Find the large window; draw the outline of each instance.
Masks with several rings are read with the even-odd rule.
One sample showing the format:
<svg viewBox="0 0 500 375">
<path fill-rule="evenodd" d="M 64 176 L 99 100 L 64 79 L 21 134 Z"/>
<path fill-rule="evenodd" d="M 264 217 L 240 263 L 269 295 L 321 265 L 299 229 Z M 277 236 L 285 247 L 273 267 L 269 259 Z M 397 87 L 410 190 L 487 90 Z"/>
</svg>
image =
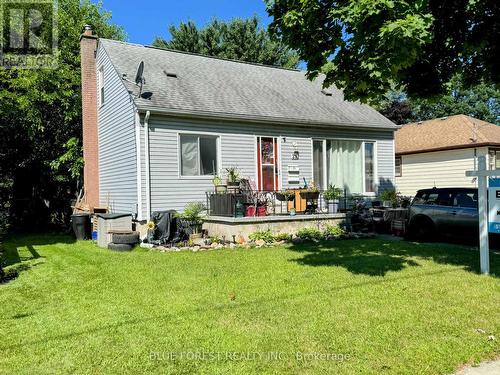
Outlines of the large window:
<svg viewBox="0 0 500 375">
<path fill-rule="evenodd" d="M 313 146 L 313 157 L 314 177 L 318 182 L 322 183 L 323 157 L 323 149 L 319 144 L 325 141 L 326 159 L 326 183 L 322 187 L 331 184 L 345 190 L 349 193 L 374 193 L 376 189 L 376 168 L 375 143 L 351 140 L 328 140 L 324 141 L 314 141 Z"/>
<path fill-rule="evenodd" d="M 365 167 L 364 171 L 365 181 L 365 192 L 371 193 L 375 192 L 375 158 L 374 143 L 368 142 L 364 142 L 364 161 Z"/>
<path fill-rule="evenodd" d="M 217 172 L 217 137 L 213 136 L 197 135 L 192 135 L 182 134 L 180 137 L 180 142 L 181 176 L 200 176 L 215 175 Z"/>
<path fill-rule="evenodd" d="M 316 185 L 321 189 L 325 189 L 327 188 L 324 183 L 324 158 L 323 141 L 319 140 L 313 140 L 313 178 Z"/>
</svg>

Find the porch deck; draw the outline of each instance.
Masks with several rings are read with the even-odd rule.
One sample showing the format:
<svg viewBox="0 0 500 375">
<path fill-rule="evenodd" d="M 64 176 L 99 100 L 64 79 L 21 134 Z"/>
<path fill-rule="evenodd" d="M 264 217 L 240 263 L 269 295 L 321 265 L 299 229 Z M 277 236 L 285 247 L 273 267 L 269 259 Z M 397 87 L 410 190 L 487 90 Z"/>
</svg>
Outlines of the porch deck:
<svg viewBox="0 0 500 375">
<path fill-rule="evenodd" d="M 288 215 L 277 215 L 261 216 L 239 217 L 208 216 L 205 220 L 203 225 L 203 229 L 207 230 L 210 236 L 215 236 L 224 237 L 231 240 L 233 235 L 237 238 L 243 237 L 243 239 L 248 240 L 248 236 L 253 232 L 266 230 L 270 230 L 275 233 L 296 233 L 300 228 L 307 227 L 316 227 L 320 228 L 326 225 L 338 225 L 345 222 L 346 214 L 342 213 L 329 214 L 323 213 L 321 214 L 298 214 L 294 216 Z"/>
</svg>

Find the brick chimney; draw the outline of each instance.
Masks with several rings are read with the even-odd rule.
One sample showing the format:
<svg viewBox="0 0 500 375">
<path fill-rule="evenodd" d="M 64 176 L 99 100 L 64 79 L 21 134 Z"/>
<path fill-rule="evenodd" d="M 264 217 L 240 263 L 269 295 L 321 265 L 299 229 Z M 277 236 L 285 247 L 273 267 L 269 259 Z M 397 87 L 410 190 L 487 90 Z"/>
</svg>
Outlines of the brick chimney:
<svg viewBox="0 0 500 375">
<path fill-rule="evenodd" d="M 87 25 L 80 39 L 81 65 L 82 99 L 83 150 L 84 160 L 84 190 L 87 203 L 91 208 L 99 206 L 99 176 L 98 153 L 98 129 L 97 122 L 98 118 L 97 89 L 96 53 L 98 38 L 94 35 L 91 27 Z"/>
</svg>

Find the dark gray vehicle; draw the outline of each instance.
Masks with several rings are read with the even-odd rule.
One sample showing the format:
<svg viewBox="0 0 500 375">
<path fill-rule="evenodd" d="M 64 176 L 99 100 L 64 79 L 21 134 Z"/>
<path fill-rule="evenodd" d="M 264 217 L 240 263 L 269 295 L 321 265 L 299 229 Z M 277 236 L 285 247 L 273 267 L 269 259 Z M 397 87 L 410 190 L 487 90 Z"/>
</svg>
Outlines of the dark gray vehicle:
<svg viewBox="0 0 500 375">
<path fill-rule="evenodd" d="M 478 238 L 478 190 L 474 188 L 434 188 L 430 189 L 419 190 L 411 203 L 408 224 L 407 235 L 410 239 L 425 240 L 430 240 L 434 239 L 438 236 L 446 236 L 456 238 L 473 239 Z"/>
</svg>

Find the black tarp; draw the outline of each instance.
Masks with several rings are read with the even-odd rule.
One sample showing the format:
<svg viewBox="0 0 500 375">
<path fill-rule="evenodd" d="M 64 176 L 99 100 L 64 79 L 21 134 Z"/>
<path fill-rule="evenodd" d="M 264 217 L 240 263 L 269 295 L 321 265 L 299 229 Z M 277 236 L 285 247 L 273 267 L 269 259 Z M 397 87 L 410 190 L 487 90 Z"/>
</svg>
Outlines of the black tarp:
<svg viewBox="0 0 500 375">
<path fill-rule="evenodd" d="M 154 211 L 151 218 L 155 224 L 155 228 L 152 243 L 157 245 L 170 244 L 174 244 L 179 242 L 186 241 L 189 237 L 189 232 L 188 228 L 182 220 L 176 216 L 176 210 L 168 210 L 166 211 Z"/>
</svg>

